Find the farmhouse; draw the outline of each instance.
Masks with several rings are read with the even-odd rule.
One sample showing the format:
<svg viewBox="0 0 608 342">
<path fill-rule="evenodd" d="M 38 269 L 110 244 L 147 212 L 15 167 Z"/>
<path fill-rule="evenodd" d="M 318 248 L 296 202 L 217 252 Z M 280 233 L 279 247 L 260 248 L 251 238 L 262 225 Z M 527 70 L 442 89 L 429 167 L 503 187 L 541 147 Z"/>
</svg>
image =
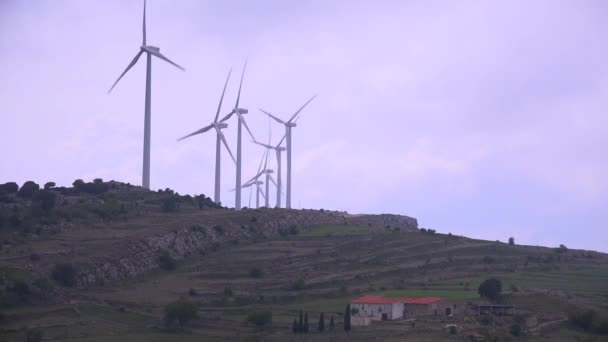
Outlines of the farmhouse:
<svg viewBox="0 0 608 342">
<path fill-rule="evenodd" d="M 374 295 L 367 295 L 351 301 L 351 312 L 355 312 L 354 315 L 364 316 L 369 317 L 373 320 L 393 320 L 403 318 L 404 304 L 402 298 L 386 298 L 382 296 Z"/>
<path fill-rule="evenodd" d="M 397 297 L 393 298 L 389 298 L 378 295 L 367 295 L 353 300 L 351 304 L 351 312 L 353 312 L 353 316 L 368 317 L 374 320 L 393 320 L 428 315 L 443 315 L 450 316 L 454 314 L 456 309 L 455 305 L 451 305 L 438 297 L 410 298 Z"/>
</svg>

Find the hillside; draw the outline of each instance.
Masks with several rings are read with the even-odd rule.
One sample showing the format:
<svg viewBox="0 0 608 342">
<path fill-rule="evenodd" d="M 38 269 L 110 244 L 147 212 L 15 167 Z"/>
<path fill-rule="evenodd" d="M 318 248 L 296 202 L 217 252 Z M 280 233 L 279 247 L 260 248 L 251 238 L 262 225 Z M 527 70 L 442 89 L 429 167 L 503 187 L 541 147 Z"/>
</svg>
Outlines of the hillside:
<svg viewBox="0 0 608 342">
<path fill-rule="evenodd" d="M 157 193 L 121 183 L 99 181 L 91 183 L 75 183 L 75 188 L 21 189 L 17 192 L 0 187 L 0 296 L 0 335 L 10 341 L 40 334 L 44 340 L 112 341 L 237 340 L 263 338 L 270 341 L 292 340 L 292 323 L 301 309 L 308 313 L 312 332 L 307 336 L 309 340 L 463 340 L 471 330 L 487 338 L 541 340 L 547 336 L 553 340 L 575 341 L 584 339 L 600 341 L 603 336 L 567 323 L 568 314 L 592 310 L 598 314 L 593 326 L 600 324 L 608 309 L 608 256 L 599 252 L 517 245 L 473 239 L 449 234 L 419 229 L 415 218 L 393 215 L 359 215 L 323 210 L 247 209 L 238 212 L 217 206 L 204 196 L 181 196 L 168 189 Z M 371 327 L 356 327 L 347 334 L 341 329 L 345 305 L 352 299 L 368 293 L 409 297 L 438 296 L 463 309 L 452 317 L 422 317 L 414 321 L 374 322 Z M 491 276 L 502 280 L 504 292 L 499 302 L 516 305 L 517 315 L 485 321 L 475 316 L 473 306 L 481 301 L 476 291 L 480 283 Z M 163 321 L 165 306 L 181 297 L 196 304 L 199 317 L 181 328 L 167 328 Z M 249 314 L 262 309 L 272 312 L 272 324 L 261 329 L 246 321 Z M 322 334 L 315 331 L 320 312 L 336 318 L 336 332 Z M 515 322 L 523 327 L 523 336 L 516 338 L 508 331 Z M 445 324 L 457 324 L 457 334 L 446 333 Z"/>
</svg>

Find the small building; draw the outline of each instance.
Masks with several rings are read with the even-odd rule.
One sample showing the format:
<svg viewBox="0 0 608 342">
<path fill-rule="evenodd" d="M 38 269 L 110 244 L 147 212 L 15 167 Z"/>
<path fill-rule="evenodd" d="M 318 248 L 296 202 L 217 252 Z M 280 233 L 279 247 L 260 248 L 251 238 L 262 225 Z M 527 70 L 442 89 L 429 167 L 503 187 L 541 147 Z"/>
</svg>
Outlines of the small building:
<svg viewBox="0 0 608 342">
<path fill-rule="evenodd" d="M 514 305 L 489 304 L 481 305 L 481 303 L 478 307 L 478 315 L 484 315 L 507 316 L 514 316 L 514 312 L 515 310 Z"/>
<path fill-rule="evenodd" d="M 368 317 L 374 320 L 395 320 L 403 317 L 404 305 L 402 298 L 387 298 L 377 295 L 367 295 L 353 300 L 351 304 L 351 311 L 357 311 L 352 316 L 359 316 Z"/>
<path fill-rule="evenodd" d="M 407 318 L 418 316 L 445 314 L 449 316 L 453 314 L 452 309 L 448 307 L 449 312 L 445 312 L 446 308 L 442 308 L 448 304 L 442 303 L 441 297 L 425 297 L 423 298 L 403 298 L 404 304 L 405 305 L 404 316 Z"/>
</svg>

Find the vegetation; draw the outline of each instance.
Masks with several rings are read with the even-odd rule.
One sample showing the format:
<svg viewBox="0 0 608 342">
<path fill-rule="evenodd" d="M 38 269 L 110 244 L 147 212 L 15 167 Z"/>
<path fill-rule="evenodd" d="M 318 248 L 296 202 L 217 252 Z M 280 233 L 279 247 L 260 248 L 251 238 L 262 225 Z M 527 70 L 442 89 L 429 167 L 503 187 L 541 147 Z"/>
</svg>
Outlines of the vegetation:
<svg viewBox="0 0 608 342">
<path fill-rule="evenodd" d="M 515 245 L 515 241 L 513 237 L 510 237 L 508 240 L 508 244 L 512 246 Z"/>
<path fill-rule="evenodd" d="M 163 212 L 173 212 L 177 211 L 178 207 L 177 201 L 175 197 L 174 196 L 170 196 L 170 197 L 165 198 L 162 203 L 162 208 Z"/>
<path fill-rule="evenodd" d="M 166 326 L 172 326 L 176 320 L 181 328 L 190 321 L 194 319 L 198 318 L 198 307 L 193 303 L 189 301 L 185 300 L 179 300 L 169 304 L 165 308 L 165 312 L 164 319 Z"/>
<path fill-rule="evenodd" d="M 171 271 L 175 269 L 177 265 L 177 263 L 175 259 L 170 255 L 168 251 L 164 250 L 161 250 L 158 259 L 158 261 L 160 268 L 166 270 Z"/>
<path fill-rule="evenodd" d="M 21 197 L 22 198 L 28 198 L 26 199 L 32 198 L 32 197 L 36 191 L 37 192 L 40 188 L 38 184 L 32 181 L 26 181 L 17 192 L 17 196 Z"/>
<path fill-rule="evenodd" d="M 324 313 L 322 312 L 319 317 L 318 328 L 319 332 L 323 332 L 325 329 L 325 322 Z"/>
<path fill-rule="evenodd" d="M 19 186 L 14 182 L 6 182 L 8 183 L 1 184 L 0 187 L 0 193 L 6 193 L 10 194 L 17 193 L 19 189 Z"/>
<path fill-rule="evenodd" d="M 61 263 L 55 265 L 53 269 L 52 274 L 53 279 L 57 281 L 60 284 L 67 287 L 74 287 L 77 283 L 77 270 L 72 264 L 68 263 Z"/>
<path fill-rule="evenodd" d="M 272 312 L 267 310 L 263 310 L 261 311 L 254 311 L 248 314 L 247 319 L 247 321 L 261 328 L 264 327 L 271 325 L 272 321 Z"/>
<path fill-rule="evenodd" d="M 262 277 L 264 273 L 263 272 L 260 268 L 256 267 L 254 267 L 250 269 L 249 273 L 250 277 L 254 278 L 258 278 Z"/>
<path fill-rule="evenodd" d="M 351 330 L 351 309 L 350 304 L 347 304 L 345 311 L 344 318 L 344 330 L 347 332 Z"/>
<path fill-rule="evenodd" d="M 478 294 L 482 297 L 492 300 L 496 300 L 500 297 L 502 290 L 502 284 L 500 280 L 493 278 L 489 278 L 491 279 L 487 279 L 482 283 L 481 283 L 478 289 Z"/>
<path fill-rule="evenodd" d="M 49 182 L 45 183 L 44 188 L 44 190 L 48 190 L 55 187 L 56 185 L 56 183 L 51 181 L 52 182 Z"/>
<path fill-rule="evenodd" d="M 335 327 L 335 323 L 333 315 L 330 318 L 329 329 L 330 331 L 334 331 Z"/>
</svg>

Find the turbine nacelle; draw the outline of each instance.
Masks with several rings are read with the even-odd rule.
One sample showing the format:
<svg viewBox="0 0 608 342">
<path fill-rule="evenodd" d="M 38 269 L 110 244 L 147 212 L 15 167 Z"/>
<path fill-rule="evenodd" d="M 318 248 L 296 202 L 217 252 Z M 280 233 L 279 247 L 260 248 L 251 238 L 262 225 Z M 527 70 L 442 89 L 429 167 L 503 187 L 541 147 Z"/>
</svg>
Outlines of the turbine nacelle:
<svg viewBox="0 0 608 342">
<path fill-rule="evenodd" d="M 139 48 L 143 51 L 152 53 L 153 52 L 157 52 L 157 54 L 160 50 L 160 48 L 158 47 L 147 45 L 143 45 Z"/>
<path fill-rule="evenodd" d="M 287 122 L 285 125 L 285 126 L 290 127 L 295 127 L 298 125 L 294 122 Z"/>
<path fill-rule="evenodd" d="M 286 148 L 284 147 L 276 147 L 275 150 L 280 152 L 285 151 L 286 151 Z"/>
<path fill-rule="evenodd" d="M 267 169 L 263 170 L 263 173 L 270 174 L 274 173 L 272 172 L 274 171 L 270 169 Z"/>
<path fill-rule="evenodd" d="M 228 127 L 228 125 L 229 124 L 220 122 L 218 123 L 214 123 L 214 126 L 218 128 L 219 129 L 223 129 Z"/>
<path fill-rule="evenodd" d="M 242 108 L 235 108 L 234 111 L 239 114 L 246 114 L 248 113 L 248 109 Z"/>
</svg>

